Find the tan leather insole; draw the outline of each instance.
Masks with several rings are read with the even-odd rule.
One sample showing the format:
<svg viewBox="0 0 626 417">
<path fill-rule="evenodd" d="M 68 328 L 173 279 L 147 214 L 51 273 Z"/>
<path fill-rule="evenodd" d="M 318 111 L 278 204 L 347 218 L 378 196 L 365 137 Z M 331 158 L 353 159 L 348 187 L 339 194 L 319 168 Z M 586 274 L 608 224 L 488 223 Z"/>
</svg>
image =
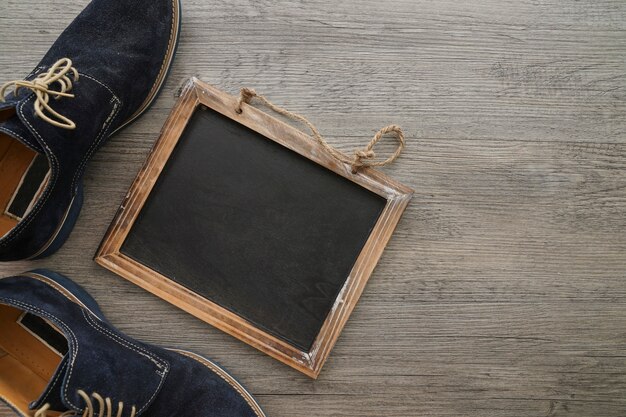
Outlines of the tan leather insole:
<svg viewBox="0 0 626 417">
<path fill-rule="evenodd" d="M 19 221 L 5 213 L 6 208 L 20 184 L 24 175 L 35 157 L 37 153 L 9 136 L 0 132 L 0 237 L 4 235 L 12 229 Z"/>
<path fill-rule="evenodd" d="M 17 321 L 24 311 L 8 306 L 0 305 L 0 396 L 24 414 L 29 415 L 28 405 L 31 401 L 35 400 L 42 394 L 62 359 L 60 355 L 21 326 Z"/>
</svg>

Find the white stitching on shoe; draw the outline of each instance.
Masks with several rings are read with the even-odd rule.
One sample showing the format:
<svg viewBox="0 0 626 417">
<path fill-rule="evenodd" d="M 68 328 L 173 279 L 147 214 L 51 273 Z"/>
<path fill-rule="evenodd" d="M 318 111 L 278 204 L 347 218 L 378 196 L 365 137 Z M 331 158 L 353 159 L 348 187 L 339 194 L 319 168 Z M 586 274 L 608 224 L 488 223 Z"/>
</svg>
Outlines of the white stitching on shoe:
<svg viewBox="0 0 626 417">
<path fill-rule="evenodd" d="M 80 306 L 85 309 L 98 318 L 95 313 L 74 295 L 71 291 L 55 281 L 53 279 L 41 274 L 34 272 L 30 271 L 18 276 L 36 280 L 41 282 L 51 287 L 65 297 L 70 301 Z"/>
<path fill-rule="evenodd" d="M 4 300 L 26 310 L 30 309 L 30 310 L 51 320 L 67 331 L 70 336 L 70 342 L 74 348 L 74 355 L 70 364 L 68 372 L 68 382 L 71 377 L 75 360 L 78 356 L 79 346 L 77 338 L 64 321 L 53 315 L 33 305 L 15 299 L 4 297 L 0 297 L 0 300 Z M 67 398 L 66 390 L 65 388 L 64 398 L 67 403 L 74 408 L 80 410 L 80 407 L 74 404 Z M 70 384 L 66 384 L 66 388 Z"/>
<path fill-rule="evenodd" d="M 78 356 L 79 344 L 75 335 L 64 321 L 53 315 L 33 305 L 12 298 L 4 297 L 0 297 L 0 299 L 27 310 L 29 309 L 38 314 L 49 319 L 58 324 L 70 334 L 72 346 L 75 346 L 74 355 L 70 364 L 67 376 L 67 382 L 64 387 L 63 396 L 66 402 L 71 406 L 77 409 L 81 410 L 81 408 L 71 402 L 67 392 L 72 376 L 75 360 Z M 164 382 L 166 373 L 169 369 L 169 363 L 159 358 L 148 358 L 160 368 L 165 367 L 165 370 L 161 376 L 160 382 L 153 394 L 139 412 L 140 413 L 149 405 L 160 390 Z M 108 335 L 92 325 L 84 309 L 80 308 L 89 325 L 101 333 L 127 349 L 132 350 L 141 355 L 139 351 L 119 341 L 115 340 L 112 333 Z M 158 364 L 157 360 L 162 360 L 162 365 Z M 151 357 L 146 351 L 146 356 Z M 131 343 L 122 339 L 125 343 Z M 142 348 L 136 346 L 138 350 Z"/>
<path fill-rule="evenodd" d="M 36 152 L 40 152 L 32 146 L 32 144 L 21 135 L 14 131 L 5 127 L 6 126 L 0 126 L 0 131 L 4 131 L 5 133 L 14 135 L 20 139 L 25 143 L 22 143 L 30 149 Z"/>
<path fill-rule="evenodd" d="M 85 391 L 81 389 L 77 389 L 76 392 L 82 399 L 85 403 L 85 407 L 83 413 L 83 417 L 89 416 L 93 417 L 96 409 L 98 410 L 98 416 L 103 417 L 106 412 L 107 417 L 111 417 L 115 407 L 112 402 L 110 397 L 103 398 L 101 395 L 94 391 L 89 394 Z M 52 412 L 59 417 L 74 417 L 78 414 L 73 410 L 69 410 L 59 414 L 51 409 L 51 403 L 45 403 L 36 410 L 33 417 L 53 417 L 48 413 Z M 117 417 L 121 417 L 124 410 L 124 403 L 120 401 L 117 406 Z M 133 404 L 131 408 L 129 417 L 136 417 L 136 408 Z M 93 404 L 97 404 L 97 407 Z"/>
<path fill-rule="evenodd" d="M 111 93 L 116 103 L 108 117 L 105 121 L 98 135 L 91 145 L 87 152 L 82 159 L 75 172 L 71 185 L 72 192 L 74 191 L 77 181 L 84 169 L 87 163 L 93 154 L 99 147 L 100 143 L 104 140 L 105 136 L 104 133 L 108 131 L 113 121 L 117 116 L 122 106 L 122 102 L 113 92 L 108 86 L 93 77 L 83 73 L 79 73 L 80 75 L 93 80 L 101 85 Z"/>
<path fill-rule="evenodd" d="M 36 67 L 24 78 L 27 79 L 36 75 L 37 75 L 38 72 L 48 67 L 44 65 L 40 65 Z"/>
<path fill-rule="evenodd" d="M 86 320 L 93 328 L 122 346 L 130 350 L 132 350 L 153 362 L 162 373 L 157 371 L 156 374 L 160 376 L 160 381 L 157 387 L 151 396 L 138 412 L 138 414 L 142 413 L 151 403 L 160 390 L 165 380 L 165 376 L 169 370 L 169 363 L 162 359 L 152 355 L 149 352 L 127 340 L 123 339 L 107 330 L 108 329 L 102 327 L 94 321 L 90 319 L 90 316 L 85 313 L 85 310 L 82 310 L 84 316 Z"/>
<path fill-rule="evenodd" d="M 51 193 L 52 190 L 58 176 L 58 172 L 57 175 L 53 175 L 53 181 L 51 185 L 44 193 L 40 199 L 35 205 L 30 213 L 4 237 L 0 238 L 0 247 L 5 246 L 19 236 L 21 231 L 29 224 L 39 211 Z M 166 54 L 161 65 L 158 75 L 148 95 L 149 98 L 156 87 L 163 72 L 165 65 L 168 60 L 168 54 Z M 171 49 L 176 27 L 174 16 L 172 16 L 172 23 L 166 52 Z M 45 148 L 49 151 L 51 156 L 56 160 L 56 156 L 51 151 L 49 147 L 30 123 L 24 118 L 31 129 L 44 144 Z M 93 77 L 83 73 L 78 73 L 81 75 L 91 79 L 104 86 L 116 99 L 117 97 L 110 88 L 103 83 Z M 178 13 L 177 19 L 180 23 L 180 11 L 176 0 L 172 0 L 172 10 Z M 19 104 L 20 108 L 20 114 L 24 117 L 22 109 L 24 104 L 33 97 L 28 97 Z M 27 78 L 35 74 L 45 66 L 38 66 L 31 72 Z M 118 100 L 120 109 L 122 102 Z M 53 160 L 53 165 L 57 166 L 58 159 L 55 164 Z M 110 127 L 112 121 L 111 119 L 108 127 Z M 83 165 L 84 157 L 80 164 Z M 74 178 L 72 184 L 76 181 Z M 34 97 L 34 93 L 30 94 Z"/>
<path fill-rule="evenodd" d="M 72 130 L 76 128 L 74 121 L 59 113 L 51 106 L 50 101 L 51 96 L 57 99 L 61 97 L 70 98 L 75 98 L 74 94 L 70 93 L 74 84 L 79 78 L 78 72 L 69 58 L 65 57 L 58 60 L 49 67 L 47 71 L 43 72 L 31 80 L 15 80 L 9 81 L 0 86 L 0 102 L 5 102 L 5 97 L 9 92 L 12 87 L 13 94 L 17 96 L 19 88 L 25 88 L 31 90 L 37 97 L 34 103 L 34 110 L 36 115 L 42 120 L 52 125 L 60 128 Z M 59 87 L 53 90 L 52 86 Z"/>
<path fill-rule="evenodd" d="M 34 93 L 18 105 L 18 110 L 22 118 L 39 139 L 47 151 L 47 155 L 49 155 L 53 165 L 53 177 L 50 185 L 28 215 L 9 232 L 4 238 L 0 239 L 0 246 L 5 246 L 10 242 L 19 236 L 20 232 L 34 219 L 51 194 L 54 187 L 60 171 L 60 164 L 56 156 L 38 132 L 30 123 L 23 113 L 23 108 L 30 99 L 34 98 Z M 78 175 L 86 164 L 88 158 L 94 153 L 97 148 L 94 149 L 94 144 L 102 142 L 104 132 L 108 130 L 118 113 L 122 103 L 119 99 L 107 85 L 87 74 L 79 73 L 82 76 L 91 79 L 102 86 L 110 92 L 117 103 L 117 109 L 112 118 L 110 115 L 103 125 L 96 139 L 90 147 L 88 152 L 81 161 L 75 172 L 71 186 L 71 191 L 73 194 Z"/>
<path fill-rule="evenodd" d="M 40 139 L 44 147 L 48 151 L 45 153 L 49 156 L 53 166 L 52 169 L 52 180 L 44 192 L 44 193 L 28 215 L 19 223 L 4 237 L 0 241 L 0 246 L 5 246 L 14 239 L 19 236 L 19 232 L 27 226 L 33 219 L 47 200 L 55 186 L 58 176 L 60 165 L 56 157 L 52 151 L 35 128 L 30 123 L 25 117 L 23 113 L 23 106 L 35 95 L 33 94 L 18 105 L 17 109 L 26 123 L 34 134 Z"/>
<path fill-rule="evenodd" d="M 97 79 L 91 75 L 79 71 L 79 75 L 90 79 L 96 82 L 109 91 L 111 95 L 112 95 L 119 101 L 120 101 L 117 95 L 113 92 L 111 88 L 109 87 L 104 83 Z"/>
<path fill-rule="evenodd" d="M 46 399 L 47 399 L 55 385 L 58 380 L 63 372 L 63 371 L 67 366 L 68 363 L 67 360 L 57 372 L 57 374 L 53 381 L 48 385 L 46 392 L 45 392 L 43 398 L 42 396 L 38 402 L 43 403 L 44 403 Z"/>
<path fill-rule="evenodd" d="M 111 332 L 107 329 L 98 324 L 83 310 L 83 315 L 88 323 L 95 329 L 99 332 L 104 334 L 108 337 L 112 339 L 117 343 L 134 351 L 150 360 L 152 362 L 160 369 L 167 366 L 167 362 L 157 359 L 146 350 L 135 344 L 126 340 Z"/>
</svg>

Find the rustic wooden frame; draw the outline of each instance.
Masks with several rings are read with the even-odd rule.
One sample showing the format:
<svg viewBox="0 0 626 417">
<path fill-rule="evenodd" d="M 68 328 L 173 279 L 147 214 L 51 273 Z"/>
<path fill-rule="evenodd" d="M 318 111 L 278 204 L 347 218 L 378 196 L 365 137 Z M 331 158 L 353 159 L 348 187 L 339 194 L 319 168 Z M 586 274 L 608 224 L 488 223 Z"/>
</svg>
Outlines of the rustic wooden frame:
<svg viewBox="0 0 626 417">
<path fill-rule="evenodd" d="M 413 193 L 411 189 L 370 168 L 363 168 L 353 174 L 349 165 L 336 160 L 318 143 L 306 134 L 259 109 L 244 103 L 242 114 L 236 113 L 237 97 L 227 94 L 195 78 L 191 78 L 182 89 L 181 95 L 163 127 L 159 137 L 140 172 L 137 176 L 106 234 L 95 257 L 97 263 L 182 309 L 313 378 L 317 378 L 322 367 L 354 307 Z M 121 253 L 121 247 L 192 114 L 198 105 L 204 105 L 232 119 L 381 196 L 387 199 L 387 203 L 312 346 L 310 351 L 303 351 L 256 327 L 246 320 Z"/>
</svg>

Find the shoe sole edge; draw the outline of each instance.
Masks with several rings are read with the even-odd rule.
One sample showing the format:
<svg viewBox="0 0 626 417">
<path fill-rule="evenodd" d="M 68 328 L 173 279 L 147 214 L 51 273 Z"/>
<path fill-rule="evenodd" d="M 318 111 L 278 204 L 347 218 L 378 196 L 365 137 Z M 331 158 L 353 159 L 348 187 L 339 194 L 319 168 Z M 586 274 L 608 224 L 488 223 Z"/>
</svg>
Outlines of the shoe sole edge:
<svg viewBox="0 0 626 417">
<path fill-rule="evenodd" d="M 267 417 L 261 407 L 251 394 L 247 391 L 245 387 L 231 375 L 221 367 L 214 362 L 207 358 L 198 354 L 181 349 L 167 348 L 166 350 L 180 354 L 189 358 L 195 360 L 208 368 L 215 373 L 237 391 L 244 399 L 258 417 Z"/>
<path fill-rule="evenodd" d="M 169 73 L 177 50 L 178 42 L 180 36 L 181 24 L 181 8 L 182 10 L 181 0 L 173 0 L 173 19 L 175 19 L 172 25 L 171 36 L 165 58 L 162 64 L 161 70 L 148 96 L 144 101 L 138 110 L 137 110 L 125 121 L 109 135 L 112 136 L 122 129 L 128 126 L 149 109 L 158 96 L 161 91 Z"/>
</svg>

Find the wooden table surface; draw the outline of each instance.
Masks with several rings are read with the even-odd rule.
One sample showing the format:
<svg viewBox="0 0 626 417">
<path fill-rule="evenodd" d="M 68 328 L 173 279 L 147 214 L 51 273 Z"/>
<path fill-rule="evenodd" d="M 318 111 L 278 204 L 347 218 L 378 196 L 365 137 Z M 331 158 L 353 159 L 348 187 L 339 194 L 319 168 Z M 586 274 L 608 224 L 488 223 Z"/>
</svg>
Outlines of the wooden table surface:
<svg viewBox="0 0 626 417">
<path fill-rule="evenodd" d="M 271 417 L 376 416 L 626 416 L 626 3 L 622 0 L 471 0 L 315 1 L 183 0 L 183 34 L 170 77 L 152 110 L 114 138 L 96 155 L 86 173 L 86 203 L 71 238 L 58 254 L 46 260 L 2 264 L 0 274 L 6 275 L 37 267 L 53 268 L 72 277 L 92 293 L 115 326 L 143 341 L 196 351 L 220 362 L 248 387 Z M 242 86 L 252 86 L 286 108 L 307 115 L 336 147 L 348 151 L 366 142 L 377 129 L 392 122 L 404 126 L 409 145 L 400 159 L 384 171 L 417 190 L 415 196 L 317 382 L 298 373 L 101 268 L 92 261 L 97 245 L 162 126 L 183 80 L 194 75 L 233 94 Z M 0 23 L 0 81 L 24 77 L 88 0 L 2 0 Z M 0 415 L 12 415 L 5 406 Z"/>
</svg>

